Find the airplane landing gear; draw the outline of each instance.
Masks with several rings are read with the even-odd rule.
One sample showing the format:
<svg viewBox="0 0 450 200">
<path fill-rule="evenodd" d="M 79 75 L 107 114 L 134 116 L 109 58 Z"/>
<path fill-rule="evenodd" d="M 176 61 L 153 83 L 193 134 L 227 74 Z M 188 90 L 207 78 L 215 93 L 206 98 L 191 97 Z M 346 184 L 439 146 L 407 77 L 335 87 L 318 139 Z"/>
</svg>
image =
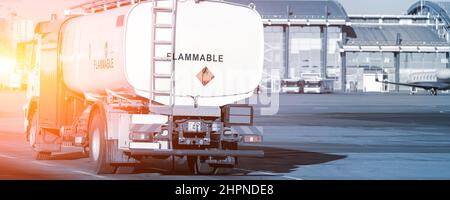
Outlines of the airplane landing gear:
<svg viewBox="0 0 450 200">
<path fill-rule="evenodd" d="M 437 96 L 438 93 L 436 89 L 435 90 L 434 88 L 430 90 L 431 95 L 436 96 Z"/>
</svg>

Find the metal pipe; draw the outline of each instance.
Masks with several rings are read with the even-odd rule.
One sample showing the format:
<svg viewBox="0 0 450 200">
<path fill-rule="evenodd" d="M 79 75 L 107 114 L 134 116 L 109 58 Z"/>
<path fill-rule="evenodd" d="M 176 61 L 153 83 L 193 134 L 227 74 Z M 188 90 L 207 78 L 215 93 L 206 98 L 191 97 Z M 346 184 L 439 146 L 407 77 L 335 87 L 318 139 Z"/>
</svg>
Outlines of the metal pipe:
<svg viewBox="0 0 450 200">
<path fill-rule="evenodd" d="M 151 150 L 139 149 L 133 150 L 135 149 L 131 150 L 126 150 L 125 152 L 129 153 L 133 156 L 217 156 L 250 157 L 264 157 L 264 151 L 260 150 Z"/>
</svg>

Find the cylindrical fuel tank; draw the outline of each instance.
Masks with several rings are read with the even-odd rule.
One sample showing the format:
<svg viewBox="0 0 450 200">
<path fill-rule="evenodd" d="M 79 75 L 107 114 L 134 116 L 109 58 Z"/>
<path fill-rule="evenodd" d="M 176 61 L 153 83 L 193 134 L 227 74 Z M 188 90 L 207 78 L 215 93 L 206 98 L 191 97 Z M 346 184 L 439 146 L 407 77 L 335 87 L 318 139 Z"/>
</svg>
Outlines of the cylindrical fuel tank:
<svg viewBox="0 0 450 200">
<path fill-rule="evenodd" d="M 193 0 L 179 1 L 177 14 L 175 52 L 171 52 L 170 45 L 158 45 L 155 52 L 157 56 L 175 59 L 175 81 L 176 105 L 194 105 L 193 97 L 198 97 L 198 106 L 220 106 L 232 103 L 249 97 L 261 81 L 263 71 L 264 49 L 264 37 L 262 21 L 260 15 L 254 10 L 246 6 L 214 1 L 201 1 L 197 3 Z M 151 79 L 152 73 L 165 74 L 170 73 L 170 62 L 156 62 L 156 72 L 151 71 L 153 45 L 152 44 L 152 2 L 147 2 L 123 7 L 89 15 L 77 17 L 67 20 L 62 27 L 60 37 L 61 45 L 61 53 L 60 58 L 63 70 L 64 83 L 71 89 L 77 92 L 104 95 L 106 89 L 119 93 L 134 95 L 150 98 Z M 171 41 L 171 29 L 157 29 L 156 35 L 157 41 Z M 170 79 L 157 79 L 155 86 L 158 90 L 168 90 L 170 86 Z M 171 24 L 171 13 L 158 14 L 157 24 Z M 168 97 L 162 97 L 154 100 L 164 104 L 168 103 Z"/>
</svg>

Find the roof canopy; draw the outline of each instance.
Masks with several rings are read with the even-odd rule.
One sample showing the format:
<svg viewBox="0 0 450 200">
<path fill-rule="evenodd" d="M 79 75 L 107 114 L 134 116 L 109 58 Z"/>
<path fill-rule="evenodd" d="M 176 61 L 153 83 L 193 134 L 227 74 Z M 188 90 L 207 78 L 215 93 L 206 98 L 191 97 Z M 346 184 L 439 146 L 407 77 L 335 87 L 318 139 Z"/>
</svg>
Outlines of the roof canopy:
<svg viewBox="0 0 450 200">
<path fill-rule="evenodd" d="M 275 0 L 226 0 L 226 1 L 238 3 L 243 4 L 248 4 L 253 3 L 256 5 L 256 9 L 261 15 L 265 19 L 332 19 L 336 19 L 347 20 L 348 16 L 343 7 L 338 3 L 334 1 L 325 1 L 321 0 L 317 1 L 306 0 L 302 1 L 296 0 L 279 1 Z M 328 10 L 328 16 L 327 18 L 326 10 Z"/>
<path fill-rule="evenodd" d="M 450 25 L 450 15 L 449 17 L 450 11 L 450 2 L 440 2 L 422 1 L 424 2 L 419 1 L 415 3 L 407 10 L 408 14 L 421 14 L 422 11 L 432 11 L 435 13 L 440 15 L 444 22 L 448 25 Z"/>
<path fill-rule="evenodd" d="M 428 27 L 422 26 L 394 26 L 390 25 L 382 26 L 375 26 L 353 25 L 354 35 L 349 37 L 346 45 L 395 45 L 410 46 L 425 45 L 440 46 L 444 46 L 448 45 L 445 39 L 440 38 L 433 30 Z M 400 39 L 399 44 L 397 44 L 397 39 Z"/>
<path fill-rule="evenodd" d="M 351 34 L 350 32 L 343 48 L 344 51 L 377 51 L 400 52 L 402 51 L 407 52 L 448 52 L 450 49 L 446 40 L 439 37 L 433 30 L 428 27 L 422 26 L 394 26 L 390 25 L 380 26 L 376 26 L 354 25 L 351 29 Z"/>
</svg>

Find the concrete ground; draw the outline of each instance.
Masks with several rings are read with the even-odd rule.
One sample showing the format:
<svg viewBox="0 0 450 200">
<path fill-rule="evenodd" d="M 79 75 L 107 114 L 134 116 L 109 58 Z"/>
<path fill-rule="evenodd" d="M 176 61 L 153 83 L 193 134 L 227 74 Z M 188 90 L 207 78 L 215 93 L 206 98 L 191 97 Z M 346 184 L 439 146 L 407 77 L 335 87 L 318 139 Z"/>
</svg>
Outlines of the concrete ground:
<svg viewBox="0 0 450 200">
<path fill-rule="evenodd" d="M 132 174 L 96 175 L 90 162 L 82 153 L 68 152 L 56 155 L 49 161 L 34 161 L 32 150 L 26 143 L 23 128 L 22 106 L 25 100 L 22 92 L 2 92 L 0 96 L 2 103 L 0 107 L 0 179 L 149 179 L 153 180 L 166 179 L 234 180 L 247 179 L 291 179 L 295 180 L 310 179 L 450 179 L 450 96 L 442 95 L 437 97 L 426 95 L 410 96 L 406 94 L 341 94 L 319 95 L 281 95 L 279 113 L 272 116 L 259 116 L 261 106 L 257 106 L 256 110 L 255 126 L 263 127 L 264 143 L 260 146 L 249 146 L 244 149 L 264 149 L 266 158 L 241 158 L 237 169 L 229 176 L 191 176 L 187 170 L 183 160 L 177 160 L 175 172 L 167 171 L 170 162 L 155 162 L 151 161 Z"/>
<path fill-rule="evenodd" d="M 275 147 L 301 151 L 321 153 L 323 155 L 333 155 L 335 159 L 324 162 L 311 163 L 297 162 L 295 168 L 288 172 L 284 171 L 285 175 L 307 179 L 450 179 L 450 134 L 450 96 L 443 95 L 435 97 L 427 95 L 412 96 L 405 94 L 333 94 L 329 95 L 283 95 L 281 99 L 281 107 L 278 115 L 257 117 L 257 124 L 264 127 L 265 141 L 264 146 Z"/>
</svg>

